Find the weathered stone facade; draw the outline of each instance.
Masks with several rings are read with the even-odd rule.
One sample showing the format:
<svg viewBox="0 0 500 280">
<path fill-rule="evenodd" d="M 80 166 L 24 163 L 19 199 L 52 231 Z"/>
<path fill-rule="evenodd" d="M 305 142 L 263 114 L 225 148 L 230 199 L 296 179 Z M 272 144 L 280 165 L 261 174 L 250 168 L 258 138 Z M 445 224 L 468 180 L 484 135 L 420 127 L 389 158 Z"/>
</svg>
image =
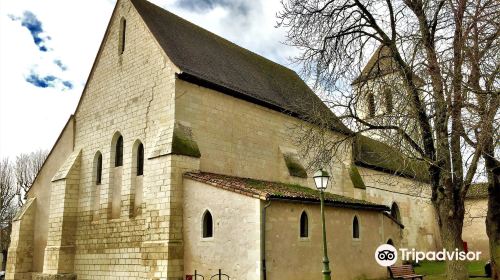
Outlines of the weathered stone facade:
<svg viewBox="0 0 500 280">
<path fill-rule="evenodd" d="M 284 155 L 292 155 L 297 164 L 307 161 L 298 157 L 299 149 L 294 142 L 294 126 L 304 122 L 275 109 L 179 78 L 182 72 L 162 47 L 134 5 L 145 0 L 119 0 L 113 13 L 105 36 L 76 111 L 63 130 L 28 195 L 28 202 L 13 224 L 12 239 L 8 260 L 7 279 L 182 279 L 196 268 L 211 273 L 224 264 L 233 279 L 259 279 L 263 273 L 261 259 L 263 253 L 269 261 L 267 273 L 271 279 L 310 279 L 320 270 L 319 209 L 317 204 L 274 202 L 268 209 L 268 220 L 262 228 L 262 212 L 265 201 L 209 186 L 183 178 L 185 172 L 202 171 L 254 179 L 299 184 L 314 189 L 312 177 L 291 176 Z M 390 207 L 394 201 L 399 205 L 404 231 L 397 223 L 382 212 L 332 208 L 327 210 L 332 268 L 343 279 L 365 276 L 381 276 L 385 272 L 373 261 L 373 252 L 377 245 L 391 239 L 398 245 L 414 246 L 423 250 L 439 247 L 432 211 L 425 195 L 417 197 L 413 195 L 415 181 L 365 168 L 359 168 L 367 188 L 355 188 L 349 174 L 353 158 L 346 143 L 346 154 L 338 156 L 331 169 L 332 181 L 328 191 L 340 195 L 369 201 Z M 200 220 L 206 208 L 214 210 L 216 235 L 213 240 L 200 240 Z M 311 239 L 302 241 L 296 234 L 299 211 L 307 211 L 311 219 Z M 361 223 L 361 240 L 351 240 L 352 219 L 356 214 Z M 138 147 L 142 144 L 144 148 L 144 173 L 138 174 Z M 286 264 L 286 259 L 297 265 L 304 258 L 298 274 L 293 275 Z M 364 262 L 357 272 L 346 269 L 352 261 Z M 123 141 L 123 154 L 117 154 L 119 141 Z M 372 180 L 374 172 L 388 180 Z M 340 132 L 330 131 L 331 138 L 340 137 Z M 417 209 L 422 216 L 410 214 Z M 268 238 L 262 241 L 263 231 Z M 117 157 L 123 161 L 117 165 Z"/>
</svg>

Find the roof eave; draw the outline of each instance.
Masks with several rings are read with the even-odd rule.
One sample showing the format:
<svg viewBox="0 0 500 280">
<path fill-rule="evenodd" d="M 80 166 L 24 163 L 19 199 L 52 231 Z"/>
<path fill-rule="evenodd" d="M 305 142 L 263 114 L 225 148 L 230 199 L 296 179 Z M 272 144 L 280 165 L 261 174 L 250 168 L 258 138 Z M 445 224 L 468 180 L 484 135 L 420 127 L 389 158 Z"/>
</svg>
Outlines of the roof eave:
<svg viewBox="0 0 500 280">
<path fill-rule="evenodd" d="M 401 227 L 401 229 L 404 229 L 405 227 L 402 223 L 395 218 L 387 212 L 383 212 L 385 213 L 383 214 L 395 223 Z"/>
<path fill-rule="evenodd" d="M 333 207 L 340 208 L 360 209 L 372 211 L 379 211 L 383 212 L 386 211 L 390 211 L 390 208 L 384 205 L 377 205 L 375 204 L 371 205 L 367 205 L 359 203 L 338 202 L 336 201 L 325 201 L 325 205 Z M 292 202 L 298 203 L 297 202 L 309 204 L 320 204 L 320 200 L 318 199 L 307 198 L 293 197 L 285 197 L 273 195 L 269 195 L 267 200 L 273 201 Z"/>
<path fill-rule="evenodd" d="M 275 104 L 261 100 L 261 99 L 254 98 L 244 93 L 207 80 L 195 74 L 190 73 L 185 71 L 181 71 L 180 73 L 176 73 L 176 77 L 184 81 L 203 87 L 224 93 L 233 97 L 247 101 L 282 113 L 286 113 L 293 116 L 298 117 L 299 114 L 285 110 L 285 109 Z"/>
</svg>

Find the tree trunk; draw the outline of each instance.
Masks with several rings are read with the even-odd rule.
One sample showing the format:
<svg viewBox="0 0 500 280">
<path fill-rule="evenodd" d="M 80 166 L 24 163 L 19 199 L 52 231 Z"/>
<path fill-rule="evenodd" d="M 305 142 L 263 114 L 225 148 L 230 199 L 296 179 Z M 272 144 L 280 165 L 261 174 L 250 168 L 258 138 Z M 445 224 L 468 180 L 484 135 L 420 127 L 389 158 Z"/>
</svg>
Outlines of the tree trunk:
<svg viewBox="0 0 500 280">
<path fill-rule="evenodd" d="M 435 203 L 434 205 L 437 210 L 438 216 L 438 223 L 440 230 L 440 235 L 442 240 L 443 248 L 450 252 L 454 252 L 456 248 L 460 251 L 464 250 L 462 238 L 462 232 L 465 209 L 464 205 L 457 202 L 447 197 L 443 197 L 441 203 Z M 451 260 L 446 260 L 447 274 L 447 280 L 469 280 L 467 267 L 465 261 Z"/>
<path fill-rule="evenodd" d="M 489 192 L 488 201 L 488 208 L 486 220 L 486 227 L 489 240 L 492 275 L 492 279 L 500 280 L 500 162 L 494 158 L 489 156 L 492 154 L 488 153 L 485 157 L 485 163 L 488 175 L 488 188 Z"/>
<path fill-rule="evenodd" d="M 492 279 L 496 280 L 500 280 L 500 235 L 498 231 L 498 223 L 497 221 L 495 226 L 497 232 L 493 234 L 489 233 L 490 252 L 491 256 L 491 261 Z"/>
</svg>

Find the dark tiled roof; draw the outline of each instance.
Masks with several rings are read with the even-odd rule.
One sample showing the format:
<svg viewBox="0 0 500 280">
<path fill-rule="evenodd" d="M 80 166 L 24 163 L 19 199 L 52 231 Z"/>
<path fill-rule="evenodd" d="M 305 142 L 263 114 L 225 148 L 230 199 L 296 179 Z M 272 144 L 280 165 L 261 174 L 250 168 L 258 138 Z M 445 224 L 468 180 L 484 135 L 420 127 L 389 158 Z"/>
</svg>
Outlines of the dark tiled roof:
<svg viewBox="0 0 500 280">
<path fill-rule="evenodd" d="M 290 184 L 258 180 L 203 172 L 192 172 L 185 173 L 184 177 L 230 191 L 265 200 L 285 200 L 309 202 L 319 202 L 319 191 L 296 184 Z M 366 201 L 347 197 L 326 192 L 325 195 L 325 202 L 330 205 L 337 207 L 352 208 L 361 208 L 371 210 L 386 211 L 390 210 L 387 206 L 376 204 Z"/>
<path fill-rule="evenodd" d="M 408 158 L 396 149 L 386 144 L 364 136 L 358 135 L 353 142 L 353 147 L 352 149 L 354 162 L 357 165 L 374 169 L 409 178 L 424 182 L 429 182 L 428 167 L 423 161 Z"/>
<path fill-rule="evenodd" d="M 488 183 L 484 182 L 484 183 L 472 183 L 467 193 L 467 198 L 487 198 L 489 194 L 488 191 Z"/>
<path fill-rule="evenodd" d="M 219 90 L 229 93 L 237 97 L 312 121 L 320 113 L 322 122 L 328 124 L 332 129 L 346 133 L 350 132 L 341 122 L 313 92 L 295 72 L 287 68 L 228 41 L 177 16 L 145 0 L 131 0 L 133 4 L 160 45 L 171 60 L 182 72 L 178 77 L 208 87 L 212 86 Z M 315 112 L 313 116 L 310 112 Z"/>
</svg>

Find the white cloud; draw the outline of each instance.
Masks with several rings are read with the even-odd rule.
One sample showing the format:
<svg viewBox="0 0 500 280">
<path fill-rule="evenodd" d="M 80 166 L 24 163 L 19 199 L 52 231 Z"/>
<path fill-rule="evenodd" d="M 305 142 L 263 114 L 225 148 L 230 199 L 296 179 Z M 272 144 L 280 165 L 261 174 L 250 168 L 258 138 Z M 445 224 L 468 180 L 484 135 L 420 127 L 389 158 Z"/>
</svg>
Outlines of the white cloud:
<svg viewBox="0 0 500 280">
<path fill-rule="evenodd" d="M 99 0 L 75 1 L 49 0 L 45 1 L 27 0 L 8 1 L 0 0 L 0 65 L 0 157 L 13 157 L 22 152 L 30 152 L 37 149 L 50 149 L 54 143 L 68 118 L 74 111 L 115 3 Z M 8 15 L 21 16 L 25 11 L 31 11 L 42 22 L 45 35 L 52 37 L 47 43 L 50 52 L 41 52 L 34 43 L 29 31 L 18 22 L 10 19 Z M 70 90 L 64 90 L 61 82 L 54 88 L 44 88 L 36 87 L 24 80 L 33 70 L 41 76 L 53 75 L 63 80 L 73 81 L 74 87 Z M 54 62 L 57 58 L 67 66 L 67 71 L 63 71 Z"/>
<path fill-rule="evenodd" d="M 39 148 L 50 149 L 54 143 L 68 118 L 74 112 L 115 4 L 114 0 L 94 0 L 78 1 L 56 0 L 0 0 L 0 158 L 6 156 L 13 157 L 22 152 L 30 152 Z M 244 4 L 250 9 L 246 15 L 234 15 L 235 11 L 226 6 L 215 6 L 210 9 L 191 11 L 184 9 L 174 0 L 153 0 L 152 2 L 169 10 L 233 42 L 282 64 L 287 64 L 287 58 L 295 54 L 297 50 L 280 44 L 284 39 L 284 31 L 274 28 L 280 4 L 278 0 L 268 0 L 248 1 Z M 46 43 L 51 52 L 40 52 L 28 30 L 17 21 L 10 19 L 8 15 L 21 16 L 24 11 L 31 11 L 43 23 L 44 35 L 51 37 Z M 63 80 L 73 81 L 73 89 L 63 91 L 60 84 L 54 88 L 40 88 L 26 82 L 25 77 L 33 70 L 42 75 L 53 75 Z M 55 64 L 54 60 L 60 60 L 67 68 L 66 72 Z"/>
<path fill-rule="evenodd" d="M 246 14 L 240 14 L 238 9 L 241 5 L 236 6 L 234 11 L 230 5 L 215 5 L 210 9 L 198 10 L 188 10 L 177 3 L 184 0 L 177 1 L 167 0 L 153 0 L 152 2 L 167 9 L 172 12 L 216 34 L 265 57 L 286 66 L 290 66 L 289 58 L 295 56 L 298 50 L 295 48 L 287 46 L 282 43 L 285 39 L 285 29 L 275 28 L 277 21 L 276 14 L 281 10 L 281 4 L 279 0 L 240 0 L 248 10 Z"/>
</svg>

